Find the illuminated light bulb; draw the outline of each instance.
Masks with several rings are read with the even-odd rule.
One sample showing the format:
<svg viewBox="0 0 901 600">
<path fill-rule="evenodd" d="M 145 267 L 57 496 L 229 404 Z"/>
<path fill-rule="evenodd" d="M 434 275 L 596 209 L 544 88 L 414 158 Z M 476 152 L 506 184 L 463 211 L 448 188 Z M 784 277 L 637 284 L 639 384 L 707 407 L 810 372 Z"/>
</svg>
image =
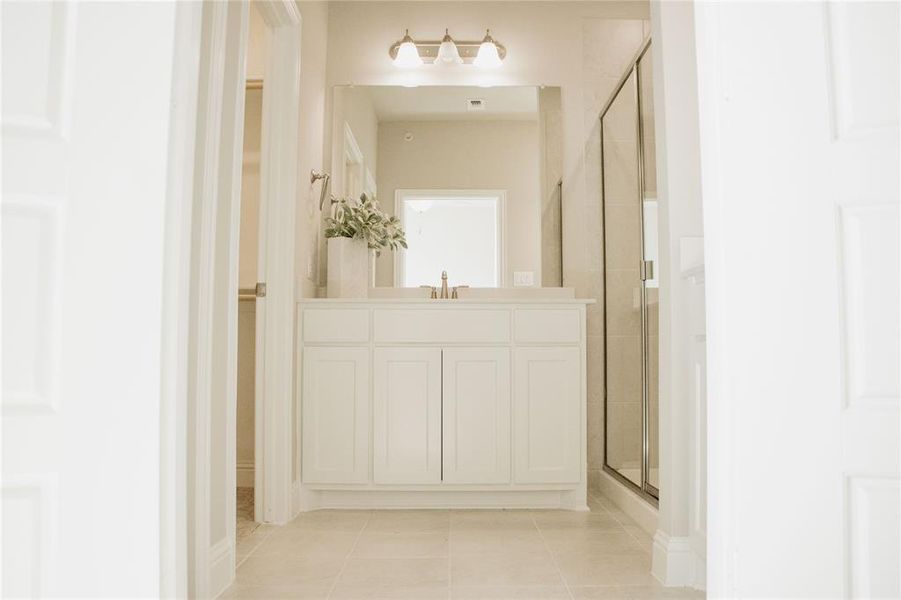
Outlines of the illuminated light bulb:
<svg viewBox="0 0 901 600">
<path fill-rule="evenodd" d="M 438 60 L 443 63 L 448 64 L 462 64 L 464 60 L 460 57 L 459 50 L 449 34 L 448 30 L 446 28 L 446 33 L 439 47 L 438 54 Z"/>
<path fill-rule="evenodd" d="M 473 62 L 476 67 L 488 69 L 492 68 L 496 68 L 502 65 L 502 61 L 499 55 L 497 46 L 490 34 L 490 30 L 488 30 L 485 37 L 480 45 L 477 55 Z"/>
<path fill-rule="evenodd" d="M 407 31 L 399 46 L 395 57 L 393 63 L 396 67 L 407 68 L 421 66 L 423 63 L 422 59 L 414 42 Z"/>
</svg>

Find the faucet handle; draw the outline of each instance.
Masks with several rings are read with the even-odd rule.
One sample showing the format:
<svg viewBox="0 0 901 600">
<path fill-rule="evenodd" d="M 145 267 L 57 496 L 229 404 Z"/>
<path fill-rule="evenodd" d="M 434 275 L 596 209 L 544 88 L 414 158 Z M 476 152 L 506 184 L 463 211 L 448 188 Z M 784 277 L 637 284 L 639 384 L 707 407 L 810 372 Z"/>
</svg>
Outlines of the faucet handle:
<svg viewBox="0 0 901 600">
<path fill-rule="evenodd" d="M 471 286 L 465 285 L 460 285 L 452 288 L 452 299 L 459 299 L 458 292 L 459 289 L 464 288 L 468 288 Z"/>
<path fill-rule="evenodd" d="M 426 289 L 430 290 L 430 299 L 437 299 L 438 295 L 437 294 L 437 288 L 434 286 L 424 285 L 420 285 L 419 288 Z"/>
</svg>

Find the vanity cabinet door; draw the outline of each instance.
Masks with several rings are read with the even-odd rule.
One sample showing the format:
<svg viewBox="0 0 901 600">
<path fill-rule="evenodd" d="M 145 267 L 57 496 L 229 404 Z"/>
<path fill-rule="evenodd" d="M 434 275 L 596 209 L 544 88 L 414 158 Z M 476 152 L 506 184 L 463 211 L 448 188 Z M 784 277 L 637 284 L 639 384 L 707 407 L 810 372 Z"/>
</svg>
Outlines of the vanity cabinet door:
<svg viewBox="0 0 901 600">
<path fill-rule="evenodd" d="M 517 484 L 576 483 L 581 480 L 581 384 L 582 380 L 580 364 L 581 351 L 578 347 L 524 348 L 515 349 L 514 382 L 514 479 Z"/>
<path fill-rule="evenodd" d="M 308 347 L 303 348 L 302 393 L 302 478 L 305 483 L 367 483 L 369 479 L 369 389 L 369 348 L 347 347 Z"/>
<path fill-rule="evenodd" d="M 510 482 L 510 351 L 506 348 L 454 348 L 443 350 L 443 482 L 457 484 L 501 484 Z"/>
<path fill-rule="evenodd" d="M 374 482 L 385 484 L 407 484 L 440 483 L 441 476 L 441 350 L 436 348 L 377 348 L 374 353 L 373 438 L 373 456 Z"/>
</svg>

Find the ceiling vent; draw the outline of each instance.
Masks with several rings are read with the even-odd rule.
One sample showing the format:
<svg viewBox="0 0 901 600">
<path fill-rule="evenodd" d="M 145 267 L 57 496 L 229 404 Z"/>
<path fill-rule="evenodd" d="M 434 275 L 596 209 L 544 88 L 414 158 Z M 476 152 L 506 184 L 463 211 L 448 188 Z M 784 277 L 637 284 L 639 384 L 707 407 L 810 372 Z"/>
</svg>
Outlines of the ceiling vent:
<svg viewBox="0 0 901 600">
<path fill-rule="evenodd" d="M 467 110 L 471 112 L 472 111 L 481 111 L 485 110 L 485 101 L 482 99 L 467 99 Z"/>
</svg>

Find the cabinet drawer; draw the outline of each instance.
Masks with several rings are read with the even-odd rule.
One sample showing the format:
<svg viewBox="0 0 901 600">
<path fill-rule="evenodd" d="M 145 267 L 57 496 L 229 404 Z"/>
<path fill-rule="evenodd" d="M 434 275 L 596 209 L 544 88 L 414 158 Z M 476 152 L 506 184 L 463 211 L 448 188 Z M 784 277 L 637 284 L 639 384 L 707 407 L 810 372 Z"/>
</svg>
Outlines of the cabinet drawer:
<svg viewBox="0 0 901 600">
<path fill-rule="evenodd" d="M 516 342 L 528 343 L 532 342 L 543 343 L 578 343 L 581 339 L 581 309 L 542 309 L 516 309 L 514 319 L 514 332 Z"/>
<path fill-rule="evenodd" d="M 339 309 L 311 308 L 303 310 L 303 340 L 308 343 L 325 342 L 338 342 L 367 343 L 369 339 L 369 309 Z"/>
<path fill-rule="evenodd" d="M 376 309 L 374 313 L 374 342 L 379 343 L 507 343 L 510 339 L 510 312 L 505 310 L 477 309 Z"/>
</svg>

